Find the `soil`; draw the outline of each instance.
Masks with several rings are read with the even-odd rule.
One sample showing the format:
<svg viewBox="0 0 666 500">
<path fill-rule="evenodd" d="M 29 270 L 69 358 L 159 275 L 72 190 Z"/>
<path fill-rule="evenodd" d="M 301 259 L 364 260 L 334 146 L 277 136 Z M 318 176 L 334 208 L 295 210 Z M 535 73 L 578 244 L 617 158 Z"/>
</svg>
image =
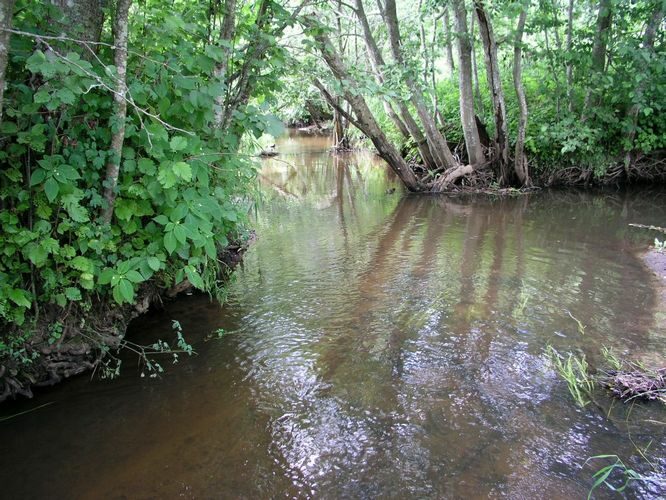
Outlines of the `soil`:
<svg viewBox="0 0 666 500">
<path fill-rule="evenodd" d="M 192 285 L 186 280 L 167 290 L 157 288 L 154 282 L 144 283 L 138 293 L 139 298 L 135 305 L 118 307 L 111 303 L 95 302 L 90 310 L 82 310 L 73 303 L 63 312 L 61 308 L 45 307 L 30 339 L 24 346 L 25 355 L 33 359 L 29 364 L 19 363 L 11 359 L 0 360 L 0 403 L 17 396 L 32 397 L 32 388 L 53 385 L 72 376 L 93 370 L 103 359 L 106 351 L 116 349 L 120 346 L 129 322 L 154 307 L 160 307 L 163 300 L 173 299 L 179 294 L 191 289 Z M 255 237 L 253 230 L 245 241 L 234 241 L 218 255 L 225 266 L 222 277 L 226 277 L 238 264 Z M 62 324 L 62 333 L 56 342 L 49 338 L 54 323 Z"/>
</svg>

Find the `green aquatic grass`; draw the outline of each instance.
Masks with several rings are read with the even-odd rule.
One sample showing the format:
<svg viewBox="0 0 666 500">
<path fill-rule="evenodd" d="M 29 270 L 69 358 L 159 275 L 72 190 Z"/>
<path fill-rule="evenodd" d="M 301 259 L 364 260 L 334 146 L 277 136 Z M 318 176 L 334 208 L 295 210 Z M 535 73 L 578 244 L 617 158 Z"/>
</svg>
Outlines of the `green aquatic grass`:
<svg viewBox="0 0 666 500">
<path fill-rule="evenodd" d="M 559 353 L 556 349 L 549 345 L 546 349 L 547 355 L 555 370 L 567 384 L 570 393 L 578 405 L 583 408 L 591 402 L 591 394 L 594 389 L 594 381 L 589 372 L 589 366 L 583 353 L 580 357 L 569 353 L 565 357 Z"/>
<path fill-rule="evenodd" d="M 593 475 L 594 483 L 588 493 L 587 499 L 590 500 L 595 489 L 599 488 L 600 486 L 604 485 L 613 491 L 621 493 L 627 488 L 632 481 L 643 481 L 647 479 L 636 471 L 630 468 L 616 455 L 608 454 L 610 455 L 599 455 L 588 458 L 584 465 L 595 459 L 613 459 L 614 462 L 600 469 Z M 614 471 L 618 472 L 623 483 L 618 487 L 613 485 L 609 480 Z"/>
</svg>

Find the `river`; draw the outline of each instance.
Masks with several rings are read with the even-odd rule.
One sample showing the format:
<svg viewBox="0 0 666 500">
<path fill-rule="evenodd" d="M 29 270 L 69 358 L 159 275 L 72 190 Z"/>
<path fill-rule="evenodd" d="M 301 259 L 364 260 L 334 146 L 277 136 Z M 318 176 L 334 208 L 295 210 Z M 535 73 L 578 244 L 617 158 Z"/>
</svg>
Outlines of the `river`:
<svg viewBox="0 0 666 500">
<path fill-rule="evenodd" d="M 132 323 L 130 337 L 138 342 L 171 337 L 171 320 L 178 320 L 197 354 L 165 365 L 161 378 L 140 378 L 135 358 L 126 358 L 120 378 L 104 380 L 81 377 L 3 408 L 1 416 L 38 408 L 0 423 L 0 498 L 454 498 L 585 498 L 593 482 L 592 474 L 609 461 L 587 459 L 598 454 L 617 454 L 654 481 L 630 486 L 628 497 L 658 498 L 666 489 L 657 472 L 666 470 L 665 412 L 657 404 L 615 405 L 600 390 L 597 404 L 577 408 L 563 383 L 551 369 L 543 350 L 549 343 L 562 352 L 586 353 L 592 367 L 600 363 L 602 345 L 652 364 L 665 362 L 666 332 L 655 319 L 656 296 L 651 275 L 635 253 L 647 247 L 646 233 L 627 226 L 632 222 L 661 225 L 666 217 L 666 197 L 653 192 L 545 192 L 516 197 L 414 196 L 406 194 L 380 160 L 368 152 L 329 154 L 329 137 L 291 134 L 276 143 L 281 156 L 265 161 L 259 177 L 259 201 L 252 217 L 258 236 L 236 273 L 224 307 L 201 295 L 185 296 Z M 642 448 L 652 441 L 647 454 L 655 466 L 650 470 L 629 438 Z M 220 339 L 210 337 L 220 327 L 227 333 Z M 609 497 L 608 490 L 599 489 L 598 498 Z"/>
</svg>

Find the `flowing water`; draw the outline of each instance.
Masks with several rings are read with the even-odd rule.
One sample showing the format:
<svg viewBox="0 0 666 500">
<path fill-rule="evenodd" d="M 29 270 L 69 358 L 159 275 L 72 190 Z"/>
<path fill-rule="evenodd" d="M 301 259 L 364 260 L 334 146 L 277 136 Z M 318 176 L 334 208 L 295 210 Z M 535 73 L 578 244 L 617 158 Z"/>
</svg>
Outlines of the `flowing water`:
<svg viewBox="0 0 666 500">
<path fill-rule="evenodd" d="M 259 177 L 261 198 L 253 217 L 258 236 L 231 286 L 227 303 L 221 307 L 204 296 L 183 297 L 134 323 L 130 331 L 135 342 L 172 337 L 170 320 L 178 320 L 197 353 L 172 366 L 167 358 L 161 379 L 141 378 L 134 359 L 127 357 L 121 377 L 111 381 L 82 377 L 2 409 L 4 415 L 41 407 L 0 423 L 0 498 L 423 498 L 585 498 L 593 482 L 590 476 L 608 461 L 583 462 L 594 454 L 617 454 L 654 481 L 630 486 L 627 497 L 655 498 L 665 493 L 666 443 L 664 411 L 656 405 L 612 405 L 602 392 L 583 410 L 576 407 L 565 386 L 549 366 L 543 349 L 549 343 L 562 352 L 585 352 L 593 366 L 601 362 L 602 345 L 652 363 L 664 363 L 666 330 L 654 310 L 657 298 L 652 277 L 635 254 L 647 246 L 649 234 L 629 227 L 628 222 L 664 225 L 666 198 L 652 193 L 604 193 L 549 192 L 512 198 L 409 196 L 379 160 L 369 153 L 328 154 L 328 137 L 291 135 L 278 142 L 279 158 L 266 161 Z M 652 442 L 646 454 L 655 467 L 648 468 L 630 438 L 641 448 Z M 228 333 L 220 340 L 209 335 L 221 327 Z"/>
</svg>

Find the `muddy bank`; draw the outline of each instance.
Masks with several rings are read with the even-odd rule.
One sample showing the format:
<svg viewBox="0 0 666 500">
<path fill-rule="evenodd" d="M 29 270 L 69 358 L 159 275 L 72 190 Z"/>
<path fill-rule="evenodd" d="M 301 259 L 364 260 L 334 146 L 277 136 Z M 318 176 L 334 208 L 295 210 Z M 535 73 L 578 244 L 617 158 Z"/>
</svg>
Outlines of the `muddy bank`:
<svg viewBox="0 0 666 500">
<path fill-rule="evenodd" d="M 156 280 L 144 283 L 137 294 L 138 299 L 134 304 L 122 306 L 112 303 L 99 301 L 86 311 L 76 303 L 70 303 L 65 309 L 52 305 L 42 305 L 42 313 L 27 343 L 22 347 L 19 358 L 0 359 L 0 402 L 20 396 L 32 398 L 34 388 L 54 385 L 70 377 L 94 370 L 104 361 L 108 353 L 121 348 L 130 322 L 151 309 L 162 307 L 165 301 L 172 300 L 182 293 L 192 289 L 192 285 L 186 279 L 169 288 L 161 288 Z M 223 264 L 220 280 L 227 281 L 235 267 L 240 263 L 249 246 L 256 239 L 253 230 L 245 240 L 234 241 L 219 253 L 219 259 Z"/>
</svg>

